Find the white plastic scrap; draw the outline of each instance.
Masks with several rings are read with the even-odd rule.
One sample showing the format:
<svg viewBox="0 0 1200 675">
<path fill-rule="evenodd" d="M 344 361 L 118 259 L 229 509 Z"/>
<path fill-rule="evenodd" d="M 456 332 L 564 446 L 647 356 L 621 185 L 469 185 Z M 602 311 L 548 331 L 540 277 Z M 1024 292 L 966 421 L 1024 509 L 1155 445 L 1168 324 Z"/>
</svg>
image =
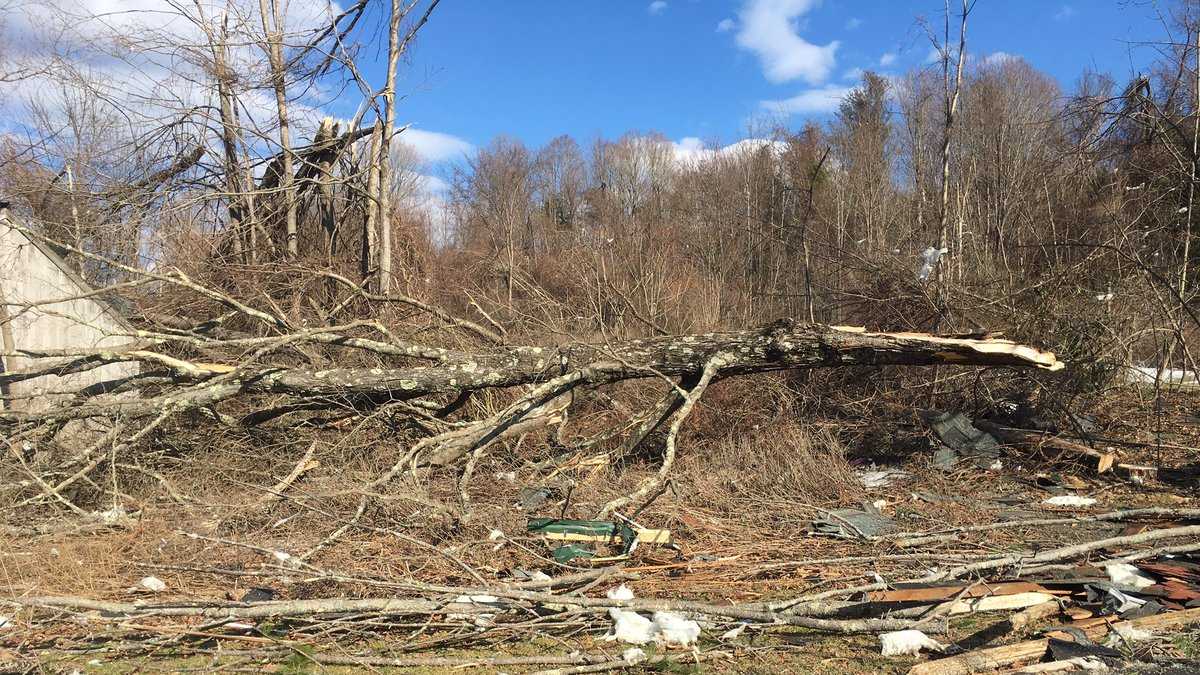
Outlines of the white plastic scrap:
<svg viewBox="0 0 1200 675">
<path fill-rule="evenodd" d="M 903 630 L 894 632 L 886 633 L 880 635 L 883 656 L 911 656 L 919 654 L 922 649 L 939 652 L 944 651 L 948 646 L 929 638 L 925 633 L 918 630 Z"/>
<path fill-rule="evenodd" d="M 474 595 L 460 595 L 455 598 L 455 603 L 468 604 L 483 607 L 499 609 L 504 608 L 504 603 L 496 596 L 484 594 L 476 594 Z M 475 613 L 471 614 L 451 613 L 446 616 L 453 619 L 462 620 L 471 619 L 476 627 L 484 628 L 492 626 L 496 613 Z"/>
<path fill-rule="evenodd" d="M 942 255 L 949 253 L 947 248 L 936 249 L 932 247 L 928 247 L 921 253 L 920 258 L 922 263 L 917 272 L 917 276 L 920 280 L 925 281 L 929 279 Z"/>
<path fill-rule="evenodd" d="M 632 647 L 622 652 L 622 659 L 635 664 L 645 660 L 646 656 L 645 652 L 641 649 L 636 647 Z"/>
<path fill-rule="evenodd" d="M 154 576 L 148 576 L 141 579 L 138 584 L 138 590 L 146 590 L 152 592 L 161 592 L 166 590 L 166 583 Z"/>
<path fill-rule="evenodd" d="M 608 610 L 614 623 L 613 632 L 606 640 L 615 640 L 637 645 L 655 642 L 687 646 L 692 644 L 698 639 L 701 630 L 699 624 L 676 613 L 663 611 L 655 612 L 652 621 L 636 612 L 613 607 Z M 634 593 L 623 584 L 605 594 L 611 600 L 634 600 Z"/>
<path fill-rule="evenodd" d="M 728 641 L 734 640 L 739 638 L 749 624 L 747 623 L 740 623 L 738 626 L 723 633 L 720 637 L 721 640 Z"/>
<path fill-rule="evenodd" d="M 605 595 L 612 600 L 631 600 L 635 598 L 633 592 L 626 585 L 622 584 L 621 585 L 608 591 Z"/>
<path fill-rule="evenodd" d="M 874 470 L 870 471 L 864 471 L 859 474 L 860 480 L 864 487 L 870 489 L 890 486 L 894 480 L 907 477 L 909 474 L 900 471 L 884 470 Z"/>
<path fill-rule="evenodd" d="M 1046 505 L 1072 507 L 1085 507 L 1093 505 L 1098 501 L 1094 498 L 1071 495 L 1061 495 L 1045 499 L 1042 503 Z"/>
<path fill-rule="evenodd" d="M 654 623 L 648 619 L 635 612 L 610 607 L 609 614 L 614 622 L 613 633 L 606 639 L 619 641 L 639 645 L 653 642 L 655 636 Z"/>
<path fill-rule="evenodd" d="M 1129 643 L 1148 640 L 1154 637 L 1151 632 L 1121 623 L 1113 624 L 1113 631 L 1106 643 L 1107 646 L 1113 646 L 1127 642 Z"/>
<path fill-rule="evenodd" d="M 0 615 L 0 631 L 4 630 L 8 630 L 14 627 L 13 620 L 6 616 Z"/>
<path fill-rule="evenodd" d="M 653 621 L 656 631 L 655 640 L 663 643 L 687 646 L 695 642 L 699 637 L 701 630 L 698 623 L 673 612 L 660 611 L 653 614 Z"/>
<path fill-rule="evenodd" d="M 93 512 L 93 515 L 106 525 L 111 525 L 119 523 L 126 519 L 128 514 L 122 505 L 117 505 L 105 511 L 99 512 Z"/>
<path fill-rule="evenodd" d="M 1138 608 L 1145 604 L 1147 601 L 1141 598 L 1129 596 L 1115 588 L 1108 588 L 1106 592 L 1110 596 L 1116 601 L 1114 610 L 1118 615 Z"/>
<path fill-rule="evenodd" d="M 609 614 L 614 623 L 612 635 L 607 637 L 609 641 L 616 640 L 632 644 L 646 644 L 654 640 L 654 623 L 650 620 L 635 612 L 616 608 L 609 608 Z M 623 584 L 607 592 L 607 598 L 614 600 L 633 600 L 634 593 Z"/>
<path fill-rule="evenodd" d="M 1134 565 L 1126 563 L 1119 563 L 1105 566 L 1106 571 L 1110 579 L 1113 583 L 1138 589 L 1146 588 L 1157 583 L 1155 579 L 1147 575 Z"/>
<path fill-rule="evenodd" d="M 1161 383 L 1186 386 L 1194 386 L 1200 384 L 1200 377 L 1197 373 L 1181 369 L 1166 368 L 1161 370 L 1155 367 L 1141 366 L 1129 366 L 1124 369 L 1124 378 L 1127 383 L 1136 384 L 1153 384 L 1157 381 Z"/>
</svg>

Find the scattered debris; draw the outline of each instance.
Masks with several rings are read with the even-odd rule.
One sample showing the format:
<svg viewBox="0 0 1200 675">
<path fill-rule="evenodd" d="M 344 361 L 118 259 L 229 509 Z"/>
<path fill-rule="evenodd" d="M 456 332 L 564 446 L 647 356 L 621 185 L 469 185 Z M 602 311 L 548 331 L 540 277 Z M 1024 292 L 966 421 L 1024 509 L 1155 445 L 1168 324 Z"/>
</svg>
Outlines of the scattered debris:
<svg viewBox="0 0 1200 675">
<path fill-rule="evenodd" d="M 610 608 L 608 612 L 614 623 L 612 634 L 605 639 L 614 640 L 639 645 L 646 644 L 654 641 L 655 633 L 655 623 L 636 612 L 617 608 Z M 623 584 L 609 591 L 607 597 L 613 600 L 631 600 L 635 597 L 632 591 Z"/>
<path fill-rule="evenodd" d="M 538 487 L 534 488 L 524 487 L 519 490 L 518 495 L 519 504 L 522 509 L 528 512 L 534 511 L 545 505 L 557 492 L 554 488 L 546 487 Z"/>
<path fill-rule="evenodd" d="M 652 619 L 648 619 L 637 612 L 618 608 L 609 608 L 609 614 L 614 623 L 612 634 L 605 639 L 641 645 L 654 642 L 670 645 L 688 646 L 694 644 L 699 637 L 701 629 L 697 622 L 672 611 L 655 611 Z M 623 584 L 607 592 L 607 598 L 614 600 L 633 600 L 635 596 L 629 588 Z"/>
<path fill-rule="evenodd" d="M 1097 500 L 1093 498 L 1073 495 L 1060 495 L 1045 499 L 1042 503 L 1046 505 L 1066 507 L 1087 507 L 1096 504 Z"/>
<path fill-rule="evenodd" d="M 622 659 L 630 662 L 637 663 L 643 661 L 647 658 L 645 652 L 639 648 L 633 647 L 622 652 Z"/>
<path fill-rule="evenodd" d="M 1001 446 L 994 437 L 973 425 L 970 419 L 961 413 L 941 413 L 933 412 L 926 415 L 927 422 L 942 445 L 935 453 L 934 463 L 941 468 L 949 468 L 962 459 L 970 460 L 980 468 L 989 468 L 1000 458 Z"/>
<path fill-rule="evenodd" d="M 941 653 L 946 650 L 948 646 L 933 640 L 920 630 L 904 630 L 881 634 L 882 656 L 914 656 L 919 654 L 922 649 Z"/>
<path fill-rule="evenodd" d="M 277 594 L 273 589 L 264 587 L 251 587 L 240 599 L 241 602 L 264 602 L 274 600 Z"/>
<path fill-rule="evenodd" d="M 1050 637 L 1047 647 L 1052 660 L 1059 661 L 1081 658 L 1108 659 L 1120 659 L 1120 653 L 1108 647 L 1094 643 L 1082 632 L 1072 640 L 1068 640 Z"/>
<path fill-rule="evenodd" d="M 1131 366 L 1124 367 L 1122 371 L 1126 383 L 1146 385 L 1164 384 L 1189 387 L 1194 386 L 1200 386 L 1200 377 L 1194 372 L 1182 369 L 1166 368 L 1160 368 L 1149 366 Z"/>
<path fill-rule="evenodd" d="M 92 515 L 105 525 L 116 525 L 124 522 L 128 519 L 129 515 L 125 508 L 120 505 L 116 505 L 107 510 L 93 513 Z"/>
<path fill-rule="evenodd" d="M 990 611 L 1021 609 L 1055 602 L 1055 596 L 1045 592 L 1028 592 L 1002 596 L 995 596 L 965 599 L 947 603 L 937 608 L 949 615 L 957 615 Z"/>
<path fill-rule="evenodd" d="M 1137 627 L 1125 624 L 1116 624 L 1105 645 L 1109 647 L 1114 647 L 1119 645 L 1149 640 L 1154 638 L 1154 634 L 1150 631 L 1137 628 Z"/>
<path fill-rule="evenodd" d="M 689 646 L 695 642 L 699 637 L 701 629 L 697 622 L 686 618 L 679 614 L 666 611 L 658 611 L 653 614 L 653 622 L 655 631 L 655 639 L 669 645 Z"/>
<path fill-rule="evenodd" d="M 555 548 L 552 552 L 552 556 L 555 561 L 561 564 L 566 564 L 577 559 L 590 559 L 596 556 L 595 552 L 585 547 L 575 544 L 567 544 Z"/>
<path fill-rule="evenodd" d="M 143 592 L 147 591 L 156 593 L 164 591 L 167 587 L 165 583 L 159 578 L 152 576 L 148 576 L 141 579 L 135 587 L 129 590 L 136 592 Z"/>
<path fill-rule="evenodd" d="M 893 470 L 883 470 L 874 469 L 870 470 L 859 472 L 859 478 L 865 488 L 869 489 L 873 489 L 891 486 L 898 479 L 908 478 L 910 474 L 901 471 Z"/>
<path fill-rule="evenodd" d="M 1118 563 L 1105 566 L 1105 569 L 1113 583 L 1119 585 L 1132 587 L 1138 589 L 1143 589 L 1156 584 L 1156 579 L 1144 573 L 1134 565 L 1126 563 Z"/>
<path fill-rule="evenodd" d="M 941 248 L 927 247 L 921 254 L 919 258 L 921 263 L 917 271 L 917 278 L 922 281 L 927 281 L 932 274 L 942 255 L 949 253 L 947 248 Z"/>
<path fill-rule="evenodd" d="M 731 641 L 739 638 L 749 624 L 747 622 L 743 622 L 734 628 L 727 631 L 720 636 L 720 639 L 724 641 Z"/>
<path fill-rule="evenodd" d="M 880 535 L 892 529 L 893 521 L 879 513 L 877 508 L 872 504 L 867 504 L 865 510 L 853 509 L 842 509 L 823 511 L 822 515 L 814 519 L 808 529 L 815 534 L 851 539 L 860 538 L 868 538 Z"/>
</svg>

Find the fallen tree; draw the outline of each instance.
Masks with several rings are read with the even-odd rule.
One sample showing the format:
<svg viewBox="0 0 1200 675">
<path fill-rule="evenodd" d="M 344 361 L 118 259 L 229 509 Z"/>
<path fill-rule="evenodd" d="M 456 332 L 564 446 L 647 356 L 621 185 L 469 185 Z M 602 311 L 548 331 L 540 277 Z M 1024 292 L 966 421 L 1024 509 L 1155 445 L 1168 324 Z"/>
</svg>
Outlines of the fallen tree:
<svg viewBox="0 0 1200 675">
<path fill-rule="evenodd" d="M 675 455 L 675 441 L 683 421 L 711 383 L 724 378 L 814 367 L 933 365 L 1059 369 L 1064 365 L 1052 354 L 988 334 L 952 335 L 874 332 L 856 327 L 808 324 L 786 319 L 752 329 L 550 346 L 505 344 L 501 334 L 425 302 L 401 295 L 376 296 L 349 279 L 328 271 L 304 273 L 336 284 L 346 295 L 339 307 L 355 302 L 398 304 L 431 322 L 443 345 L 427 338 L 429 330 L 384 324 L 374 319 L 312 327 L 275 306 L 257 307 L 222 290 L 196 282 L 181 272 L 137 269 L 98 259 L 130 277 L 121 287 L 152 286 L 190 308 L 192 320 L 146 312 L 136 318 L 123 347 L 47 351 L 17 344 L 12 352 L 33 366 L 0 374 L 0 384 L 10 391 L 18 384 L 94 373 L 113 363 L 137 364 L 137 372 L 108 380 L 94 377 L 86 387 L 54 392 L 40 408 L 13 406 L 0 412 L 11 445 L 54 442 L 62 431 L 83 420 L 102 432 L 88 447 L 69 453 L 68 466 L 83 467 L 64 478 L 44 479 L 22 464 L 21 470 L 48 500 L 70 505 L 60 491 L 104 465 L 106 456 L 135 445 L 177 416 L 194 412 L 223 427 L 242 428 L 296 421 L 292 416 L 329 413 L 362 416 L 385 410 L 410 420 L 416 431 L 396 454 L 395 464 L 371 485 L 378 487 L 404 471 L 466 462 L 464 485 L 483 451 L 499 439 L 565 421 L 575 393 L 631 380 L 662 380 L 666 392 L 648 412 L 630 414 L 629 432 L 617 455 L 632 450 L 657 429 L 668 429 L 661 470 L 628 497 L 610 501 L 603 513 L 648 496 L 667 478 Z M 474 394 L 486 390 L 512 390 L 501 409 L 480 419 L 458 414 Z M 8 302 L 10 314 L 53 311 L 53 304 Z M 20 224 L 4 221 L 32 238 L 45 238 Z M 97 258 L 93 254 L 71 248 L 80 257 Z"/>
</svg>

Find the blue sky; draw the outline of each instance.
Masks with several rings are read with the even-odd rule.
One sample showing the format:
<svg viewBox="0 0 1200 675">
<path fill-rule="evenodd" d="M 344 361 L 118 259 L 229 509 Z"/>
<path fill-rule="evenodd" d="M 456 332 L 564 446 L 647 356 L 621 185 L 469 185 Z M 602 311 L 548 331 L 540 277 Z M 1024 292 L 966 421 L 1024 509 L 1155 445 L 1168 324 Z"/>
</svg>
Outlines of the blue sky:
<svg viewBox="0 0 1200 675">
<path fill-rule="evenodd" d="M 855 68 L 895 74 L 926 62 L 932 47 L 916 18 L 923 15 L 939 27 L 942 19 L 941 0 L 665 0 L 444 0 L 424 29 L 405 69 L 399 118 L 422 130 L 448 135 L 431 155 L 445 155 L 508 133 L 535 147 L 564 132 L 585 143 L 598 135 L 614 137 L 628 130 L 659 131 L 674 141 L 689 137 L 725 142 L 744 137 L 749 122 L 772 110 L 797 128 L 808 118 L 824 119 L 839 91 L 855 83 Z M 1000 52 L 1022 57 L 1069 88 L 1087 66 L 1124 79 L 1150 58 L 1146 48 L 1131 48 L 1129 43 L 1160 38 L 1164 33 L 1159 13 L 1163 8 L 1145 0 L 1077 0 L 1067 3 L 1036 0 L 978 0 L 968 27 L 968 52 L 985 56 Z M 438 146 L 437 139 L 426 138 L 421 145 Z"/>
</svg>

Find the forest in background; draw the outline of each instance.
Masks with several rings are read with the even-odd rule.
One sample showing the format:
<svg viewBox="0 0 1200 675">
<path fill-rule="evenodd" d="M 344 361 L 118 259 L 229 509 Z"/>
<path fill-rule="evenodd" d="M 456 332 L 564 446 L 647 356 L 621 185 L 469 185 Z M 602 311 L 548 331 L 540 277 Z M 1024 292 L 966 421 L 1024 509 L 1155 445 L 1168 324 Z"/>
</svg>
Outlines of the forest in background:
<svg viewBox="0 0 1200 675">
<path fill-rule="evenodd" d="M 947 60 L 891 78 L 868 72 L 830 120 L 748 130 L 745 140 L 686 149 L 655 133 L 630 132 L 615 140 L 557 138 L 539 149 L 502 136 L 464 158 L 437 194 L 404 137 L 402 107 L 393 106 L 396 67 L 426 8 L 399 5 L 387 81 L 363 82 L 355 63 L 366 22 L 386 24 L 385 7 L 360 1 L 335 18 L 281 16 L 278 5 L 179 6 L 196 42 L 180 44 L 178 28 L 127 39 L 138 20 L 102 29 L 50 4 L 29 11 L 26 20 L 53 24 L 57 42 L 9 50 L 6 80 L 29 79 L 46 95 L 10 101 L 23 114 L 4 136 L 0 191 L 51 238 L 136 268 L 174 266 L 237 294 L 267 293 L 297 318 L 325 321 L 340 299 L 291 282 L 291 273 L 328 269 L 387 293 L 392 288 L 513 329 L 577 335 L 651 335 L 763 323 L 783 316 L 888 329 L 965 331 L 1000 327 L 1077 359 L 1194 368 L 1185 337 L 1196 330 L 1192 204 L 1197 146 L 1195 12 L 1187 2 L 1173 7 L 1167 36 L 1147 36 L 1160 56 L 1138 75 L 1084 72 L 1068 91 L 1018 57 L 965 58 L 957 79 L 957 24 L 929 30 Z M 116 60 L 144 73 L 138 85 L 91 79 L 83 56 Z M 333 121 L 320 114 L 320 97 L 362 97 L 357 118 Z M 78 261 L 90 281 L 103 287 L 129 275 L 104 264 Z M 923 272 L 928 249 L 947 251 Z M 384 154 L 379 138 L 395 139 Z"/>
</svg>

